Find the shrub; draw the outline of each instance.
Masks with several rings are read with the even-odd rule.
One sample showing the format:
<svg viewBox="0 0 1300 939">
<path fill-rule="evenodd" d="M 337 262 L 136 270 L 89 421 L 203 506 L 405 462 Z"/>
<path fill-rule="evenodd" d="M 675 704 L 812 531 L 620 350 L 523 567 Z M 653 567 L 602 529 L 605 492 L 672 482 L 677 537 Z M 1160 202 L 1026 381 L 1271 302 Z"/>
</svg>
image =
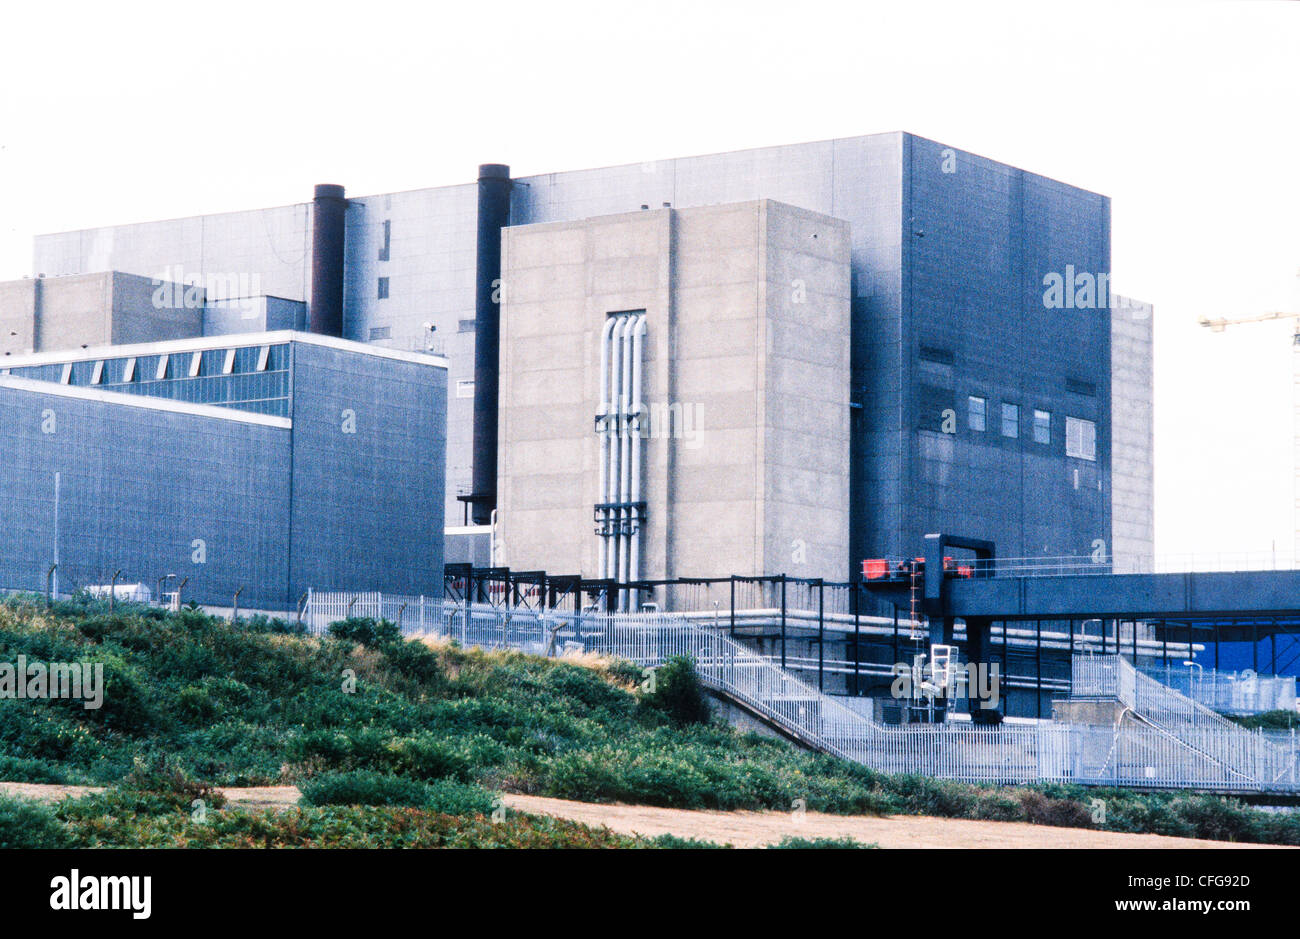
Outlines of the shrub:
<svg viewBox="0 0 1300 939">
<path fill-rule="evenodd" d="M 792 836 L 786 836 L 779 842 L 768 847 L 772 849 L 833 849 L 837 850 L 878 848 L 878 845 L 859 842 L 850 837 L 832 838 L 816 838 L 810 839 Z"/>
<path fill-rule="evenodd" d="M 1092 828 L 1091 813 L 1087 806 L 1073 799 L 1053 798 L 1038 790 L 1029 790 L 1020 792 L 1019 804 L 1023 809 L 1026 820 L 1035 824 L 1063 827 Z"/>
<path fill-rule="evenodd" d="M 310 806 L 340 805 L 396 806 L 417 807 L 448 815 L 485 815 L 493 809 L 494 798 L 482 788 L 450 780 L 440 780 L 429 783 L 367 771 L 323 774 L 300 785 L 303 803 Z"/>
<path fill-rule="evenodd" d="M 0 849 L 21 848 L 63 848 L 69 845 L 70 840 L 64 827 L 48 807 L 28 800 L 0 796 Z"/>
<path fill-rule="evenodd" d="M 382 619 L 377 621 L 368 617 L 350 617 L 329 625 L 328 630 L 330 636 L 359 643 L 368 648 L 377 648 L 390 643 L 400 642 L 403 636 L 397 624 Z"/>
<path fill-rule="evenodd" d="M 727 849 L 733 847 L 729 844 L 721 844 L 705 840 L 680 837 L 670 833 L 647 839 L 647 846 L 660 849 Z"/>
<path fill-rule="evenodd" d="M 668 659 L 655 673 L 654 691 L 646 695 L 644 699 L 649 706 L 665 714 L 676 726 L 681 727 L 697 723 L 708 723 L 711 717 L 710 707 L 692 660 L 684 656 L 676 656 Z"/>
</svg>

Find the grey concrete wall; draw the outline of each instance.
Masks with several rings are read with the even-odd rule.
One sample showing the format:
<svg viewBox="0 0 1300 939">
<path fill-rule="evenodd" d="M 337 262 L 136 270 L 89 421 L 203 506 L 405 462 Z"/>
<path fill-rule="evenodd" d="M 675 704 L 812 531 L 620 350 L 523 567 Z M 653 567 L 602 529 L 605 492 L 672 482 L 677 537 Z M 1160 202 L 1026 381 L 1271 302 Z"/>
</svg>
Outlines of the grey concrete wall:
<svg viewBox="0 0 1300 939">
<path fill-rule="evenodd" d="M 104 272 L 30 279 L 0 284 L 0 350 L 14 352 L 74 350 L 84 346 L 139 343 L 196 337 L 202 334 L 202 291 L 197 292 L 198 305 L 185 306 L 185 285 L 156 283 L 149 278 L 108 271 Z"/>
<path fill-rule="evenodd" d="M 203 335 L 203 305 L 185 306 L 185 290 L 173 290 L 170 298 L 160 289 L 167 286 L 150 278 L 119 272 L 112 272 L 112 300 L 111 343 L 119 345 L 153 342 L 196 337 Z M 206 297 L 202 288 L 194 290 L 195 301 L 205 301 Z M 178 303 L 176 293 L 181 295 Z"/>
<path fill-rule="evenodd" d="M 265 296 L 224 299 L 206 302 L 203 312 L 202 334 L 206 336 L 235 335 L 269 331 L 290 330 L 305 331 L 307 326 L 307 306 L 305 302 Z"/>
<path fill-rule="evenodd" d="M 1119 564 L 1150 562 L 1154 556 L 1154 378 L 1153 343 L 1154 321 L 1152 305 L 1118 296 L 1111 317 L 1112 342 L 1112 497 L 1114 556 Z"/>
<path fill-rule="evenodd" d="M 508 229 L 504 234 L 500 434 L 500 563 L 516 568 L 597 575 L 599 540 L 593 532 L 593 506 L 599 501 L 597 414 L 601 332 L 609 313 L 643 309 L 647 317 L 642 394 L 649 412 L 690 414 L 689 426 L 651 428 L 642 442 L 646 508 L 642 577 L 790 571 L 805 576 L 838 577 L 847 548 L 848 510 L 849 233 L 847 223 L 777 203 L 763 201 L 685 210 L 659 210 Z M 801 332 L 817 349 L 794 344 Z M 799 569 L 791 561 L 800 540 Z"/>
<path fill-rule="evenodd" d="M 29 353 L 35 350 L 35 317 L 42 280 L 35 278 L 27 278 L 21 280 L 0 282 L 0 357 Z"/>
</svg>

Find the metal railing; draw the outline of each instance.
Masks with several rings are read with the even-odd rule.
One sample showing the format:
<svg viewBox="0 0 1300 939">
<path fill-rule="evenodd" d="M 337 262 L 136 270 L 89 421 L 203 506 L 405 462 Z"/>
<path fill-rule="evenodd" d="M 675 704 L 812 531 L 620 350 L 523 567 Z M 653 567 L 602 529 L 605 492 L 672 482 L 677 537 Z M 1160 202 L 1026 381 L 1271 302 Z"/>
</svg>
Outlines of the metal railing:
<svg viewBox="0 0 1300 939">
<path fill-rule="evenodd" d="M 1274 710 L 1294 711 L 1296 707 L 1296 681 L 1294 677 L 1259 675 L 1249 672 L 1228 672 L 1202 668 L 1198 666 L 1140 666 L 1139 671 L 1182 694 L 1219 713 L 1242 715 L 1256 714 Z"/>
<path fill-rule="evenodd" d="M 1297 789 L 1294 753 L 1245 731 L 1137 671 L 1117 655 L 1080 655 L 1074 659 L 1074 696 L 1115 699 L 1142 716 L 1146 723 L 1120 720 L 1114 726 L 1048 722 L 983 726 L 962 723 L 887 725 L 822 692 L 729 635 L 725 618 L 715 627 L 709 617 L 696 621 L 675 612 L 616 613 L 528 608 L 421 597 L 312 592 L 302 620 L 314 633 L 349 615 L 400 620 L 404 632 L 433 634 L 485 649 L 512 649 L 534 654 L 597 653 L 653 668 L 678 655 L 692 659 L 702 682 L 809 747 L 888 773 L 909 773 L 979 783 L 1079 782 L 1084 784 L 1241 791 Z"/>
<path fill-rule="evenodd" d="M 1182 733 L 1157 725 L 1093 726 L 1048 722 L 987 727 L 957 724 L 885 725 L 819 691 L 720 630 L 662 613 L 581 613 L 510 609 L 446 601 L 439 633 L 469 646 L 516 649 L 544 654 L 567 651 L 595 652 L 646 666 L 657 666 L 674 656 L 691 657 L 704 686 L 725 695 L 806 745 L 883 772 L 917 774 L 980 783 L 1075 782 L 1093 784 L 1244 791 L 1295 787 L 1294 759 L 1233 725 L 1208 722 L 1192 733 L 1187 714 L 1168 705 L 1162 710 L 1131 667 L 1116 666 L 1118 656 L 1082 657 L 1084 667 L 1094 669 L 1093 690 L 1102 696 L 1140 699 Z M 1257 760 L 1248 773 L 1241 768 L 1249 759 L 1231 750 L 1245 737 L 1254 741 L 1244 750 Z"/>
<path fill-rule="evenodd" d="M 1275 746 L 1260 734 L 1248 731 L 1194 700 L 1179 693 L 1139 670 L 1120 655 L 1108 656 L 1075 656 L 1072 667 L 1072 692 L 1075 697 L 1113 698 L 1132 711 L 1135 716 L 1203 758 L 1199 770 L 1206 770 L 1212 764 L 1220 768 L 1220 775 L 1239 780 L 1246 787 L 1269 786 L 1295 777 L 1295 754 Z"/>
</svg>

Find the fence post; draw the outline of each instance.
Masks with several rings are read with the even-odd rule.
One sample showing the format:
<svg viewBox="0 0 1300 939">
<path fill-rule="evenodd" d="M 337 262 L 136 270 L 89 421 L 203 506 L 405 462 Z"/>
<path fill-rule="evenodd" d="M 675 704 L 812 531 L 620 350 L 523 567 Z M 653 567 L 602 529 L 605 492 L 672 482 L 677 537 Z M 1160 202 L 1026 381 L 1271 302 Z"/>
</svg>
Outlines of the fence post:
<svg viewBox="0 0 1300 939">
<path fill-rule="evenodd" d="M 853 661 L 854 695 L 861 696 L 859 669 L 860 655 L 860 593 L 861 585 L 857 580 L 853 580 L 850 585 L 852 590 L 851 599 L 854 622 L 854 656 Z"/>
<path fill-rule="evenodd" d="M 787 575 L 781 574 L 780 632 L 781 638 L 781 664 L 783 671 L 786 667 L 786 595 Z"/>
<path fill-rule="evenodd" d="M 735 616 L 736 608 L 736 575 L 730 575 L 730 634 L 734 639 L 736 622 Z"/>
<path fill-rule="evenodd" d="M 818 692 L 824 692 L 824 581 L 819 578 L 817 583 L 819 596 L 818 601 L 818 633 L 819 655 L 818 682 Z"/>
</svg>

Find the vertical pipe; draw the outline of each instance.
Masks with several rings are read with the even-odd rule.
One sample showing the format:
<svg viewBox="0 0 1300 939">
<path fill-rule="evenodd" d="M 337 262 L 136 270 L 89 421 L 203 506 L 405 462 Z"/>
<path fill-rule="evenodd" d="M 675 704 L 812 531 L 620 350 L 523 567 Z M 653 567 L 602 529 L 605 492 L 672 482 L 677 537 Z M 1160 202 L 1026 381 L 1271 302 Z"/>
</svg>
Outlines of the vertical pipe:
<svg viewBox="0 0 1300 939">
<path fill-rule="evenodd" d="M 343 335 L 343 276 L 346 203 L 344 186 L 322 183 L 314 189 L 312 224 L 312 278 L 309 314 L 310 332 L 339 338 Z"/>
<path fill-rule="evenodd" d="M 617 503 L 618 455 L 618 429 L 621 425 L 621 416 L 618 409 L 621 339 L 626 322 L 625 318 L 619 317 L 614 319 L 611 337 L 611 371 L 609 413 L 613 415 L 615 426 L 608 438 L 609 477 L 604 499 L 607 504 Z M 616 578 L 619 540 L 619 526 L 617 522 L 617 510 L 610 509 L 611 534 L 606 544 L 607 560 L 607 577 L 612 581 Z"/>
<path fill-rule="evenodd" d="M 597 499 L 600 503 L 606 502 L 609 468 L 609 455 L 607 449 L 607 440 L 609 432 L 609 374 L 610 340 L 616 319 L 609 317 L 602 330 L 600 356 L 600 397 L 597 418 L 599 424 L 598 449 L 599 479 Z M 599 579 L 607 578 L 607 546 L 610 535 L 608 529 L 609 509 L 600 509 L 597 518 L 601 532 L 601 539 L 598 543 Z"/>
<path fill-rule="evenodd" d="M 629 536 L 629 580 L 636 581 L 640 579 L 640 547 L 642 520 L 641 510 L 636 504 L 641 501 L 641 431 L 640 414 L 643 403 L 641 390 L 643 366 L 643 339 L 646 332 L 645 315 L 637 315 L 633 326 L 631 404 L 629 435 L 631 444 L 630 472 L 631 480 L 629 501 L 633 503 L 630 509 L 631 529 Z"/>
<path fill-rule="evenodd" d="M 628 548 L 631 540 L 630 527 L 630 509 L 625 506 L 629 501 L 630 483 L 630 443 L 629 412 L 632 364 L 632 338 L 636 323 L 636 317 L 628 317 L 622 333 L 622 369 L 620 389 L 619 480 L 619 502 L 625 504 L 619 511 L 621 536 L 618 553 L 618 578 L 621 583 L 628 582 Z M 620 609 L 627 610 L 627 591 L 622 591 L 620 595 Z"/>
<path fill-rule="evenodd" d="M 509 166 L 497 164 L 484 164 L 479 166 L 477 216 L 476 265 L 473 454 L 471 505 L 475 524 L 487 524 L 490 511 L 495 508 L 497 475 L 500 303 L 501 293 L 501 231 L 509 222 L 511 183 Z"/>
</svg>

